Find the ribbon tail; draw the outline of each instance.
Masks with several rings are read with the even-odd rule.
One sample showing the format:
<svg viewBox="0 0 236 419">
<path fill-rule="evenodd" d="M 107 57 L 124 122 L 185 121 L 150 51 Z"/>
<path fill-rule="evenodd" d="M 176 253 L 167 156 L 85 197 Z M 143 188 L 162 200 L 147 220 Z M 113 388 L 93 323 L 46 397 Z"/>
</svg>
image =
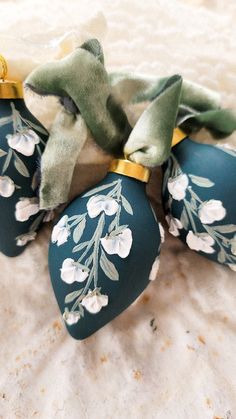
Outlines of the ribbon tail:
<svg viewBox="0 0 236 419">
<path fill-rule="evenodd" d="M 77 115 L 71 114 L 62 109 L 56 118 L 51 129 L 51 133 L 48 140 L 45 150 L 42 156 L 41 167 L 40 201 L 40 209 L 52 209 L 61 204 L 65 203 L 68 199 L 73 173 L 78 157 L 87 137 L 87 128 L 81 115 Z"/>
<path fill-rule="evenodd" d="M 125 155 L 129 156 L 129 159 L 137 163 L 150 167 L 161 165 L 169 156 L 171 145 L 173 132 L 177 115 L 181 91 L 182 79 L 178 74 L 169 78 L 165 84 L 162 90 L 153 102 L 148 106 L 139 119 L 132 131 L 124 148 Z"/>
<path fill-rule="evenodd" d="M 223 109 L 221 106 L 221 98 L 219 93 L 199 84 L 187 80 L 183 80 L 177 117 L 176 121 L 176 125 L 188 133 L 197 131 L 203 127 L 207 128 L 217 140 L 232 134 L 236 129 L 236 112 L 230 109 Z M 141 75 L 138 73 L 122 73 L 117 72 L 109 74 L 109 79 L 114 93 L 118 99 L 122 101 L 123 105 L 131 103 L 137 103 L 147 101 L 152 101 L 159 95 L 168 79 L 168 77 L 160 78 L 150 75 Z"/>
</svg>

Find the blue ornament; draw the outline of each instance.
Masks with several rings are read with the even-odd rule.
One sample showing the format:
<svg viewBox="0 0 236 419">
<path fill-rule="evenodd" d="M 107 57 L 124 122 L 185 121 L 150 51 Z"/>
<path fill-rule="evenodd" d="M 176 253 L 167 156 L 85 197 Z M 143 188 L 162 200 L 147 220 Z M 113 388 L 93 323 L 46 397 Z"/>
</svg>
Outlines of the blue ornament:
<svg viewBox="0 0 236 419">
<path fill-rule="evenodd" d="M 115 160 L 112 164 L 110 172 L 100 183 L 74 200 L 64 211 L 53 229 L 49 251 L 49 267 L 53 288 L 68 331 L 75 339 L 84 339 L 91 335 L 116 317 L 132 303 L 155 277 L 158 268 L 161 239 L 159 226 L 145 192 L 145 183 L 148 179 L 149 171 L 142 166 L 126 160 Z"/>
<path fill-rule="evenodd" d="M 163 167 L 163 202 L 170 233 L 178 237 L 192 249 L 212 260 L 226 265 L 236 271 L 236 188 L 235 184 L 236 174 L 236 151 L 226 146 L 199 144 L 184 136 L 178 140 L 184 139 L 173 147 L 170 157 Z"/>
<path fill-rule="evenodd" d="M 0 132 L 1 136 L 0 155 L 0 211 L 1 215 L 0 230 L 0 251 L 8 256 L 16 256 L 20 254 L 28 243 L 35 238 L 37 230 L 45 217 L 45 211 L 39 211 L 39 201 L 37 195 L 37 189 L 39 181 L 39 167 L 40 157 L 48 137 L 48 133 L 40 123 L 33 116 L 26 107 L 23 97 L 23 92 L 22 83 L 18 82 L 5 80 L 6 72 L 6 63 L 3 57 L 0 56 L 0 61 L 3 68 L 2 78 L 0 82 Z"/>
</svg>

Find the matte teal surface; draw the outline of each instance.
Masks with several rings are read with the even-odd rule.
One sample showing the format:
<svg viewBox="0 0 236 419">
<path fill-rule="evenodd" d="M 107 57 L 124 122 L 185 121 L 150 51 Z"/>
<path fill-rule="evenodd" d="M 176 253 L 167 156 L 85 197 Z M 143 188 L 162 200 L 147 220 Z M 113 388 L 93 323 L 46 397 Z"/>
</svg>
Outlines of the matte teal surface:
<svg viewBox="0 0 236 419">
<path fill-rule="evenodd" d="M 77 323 L 67 327 L 70 334 L 77 339 L 83 339 L 91 335 L 116 317 L 132 303 L 149 284 L 149 275 L 154 261 L 160 251 L 160 234 L 158 222 L 156 221 L 151 207 L 146 195 L 145 186 L 142 182 L 120 175 L 113 173 L 109 173 L 103 181 L 96 185 L 96 189 L 108 184 L 115 182 L 120 179 L 122 187 L 122 194 L 126 197 L 133 209 L 133 216 L 122 207 L 120 215 L 120 225 L 127 225 L 132 232 L 133 238 L 132 246 L 129 255 L 125 258 L 121 258 L 118 254 L 110 255 L 106 254 L 109 260 L 113 263 L 119 274 L 119 280 L 112 280 L 107 277 L 99 264 L 97 287 L 101 287 L 101 293 L 107 295 L 109 299 L 108 305 L 104 307 L 96 314 L 91 314 L 84 308 L 84 316 Z M 50 243 L 49 252 L 49 266 L 52 284 L 62 314 L 65 308 L 65 298 L 68 294 L 76 291 L 85 285 L 77 282 L 71 284 L 64 283 L 61 278 L 61 269 L 63 262 L 66 258 L 71 258 L 77 261 L 85 249 L 76 252 L 72 252 L 75 245 L 73 238 L 73 229 L 71 229 L 68 241 L 58 247 L 56 243 Z M 87 204 L 90 198 L 82 195 L 74 200 L 64 211 L 61 218 L 66 215 L 70 217 L 87 212 Z M 102 215 L 102 213 L 95 218 L 90 218 L 86 215 L 86 225 L 82 236 L 78 244 L 90 240 L 96 228 L 99 219 Z M 109 225 L 114 217 L 105 214 L 105 223 L 102 235 L 103 238 L 107 234 Z M 108 194 L 112 187 L 96 193 L 98 194 Z M 66 305 L 71 311 L 74 302 Z M 99 259 L 101 255 L 102 247 L 100 244 L 99 251 Z M 90 289 L 95 288 L 91 282 Z"/>
<path fill-rule="evenodd" d="M 172 148 L 172 154 L 170 158 L 163 167 L 163 204 L 166 213 L 181 221 L 185 228 L 179 229 L 179 237 L 185 244 L 188 232 L 191 230 L 197 235 L 206 234 L 210 235 L 214 240 L 212 246 L 213 252 L 209 253 L 199 250 L 200 254 L 214 261 L 231 266 L 231 268 L 236 267 L 236 250 L 235 246 L 236 230 L 236 152 L 232 149 L 197 143 L 188 138 Z M 180 200 L 172 199 L 167 186 L 169 178 L 175 175 L 176 164 L 179 165 L 181 172 L 187 175 L 189 184 L 186 190 L 185 198 Z M 217 200 L 219 208 L 218 215 L 222 212 L 221 206 L 225 208 L 226 212 L 225 216 L 221 219 L 208 223 L 203 223 L 199 217 L 199 210 L 210 200 Z"/>
<path fill-rule="evenodd" d="M 13 195 L 7 198 L 0 196 L 0 212 L 1 216 L 0 229 L 0 251 L 6 255 L 11 257 L 19 255 L 24 250 L 25 246 L 20 247 L 16 245 L 16 237 L 27 233 L 31 228 L 33 222 L 37 219 L 36 226 L 36 231 L 40 223 L 39 213 L 30 217 L 26 222 L 18 222 L 15 217 L 15 206 L 21 197 L 26 197 L 31 198 L 37 196 L 37 190 L 32 190 L 32 180 L 36 170 L 40 165 L 39 154 L 36 148 L 33 155 L 28 157 L 19 153 L 15 149 L 6 171 L 3 173 L 4 166 L 8 155 L 6 155 L 0 158 L 0 176 L 4 175 L 9 176 L 20 189 L 16 189 Z M 30 121 L 43 129 L 42 125 L 38 122 L 25 106 L 25 102 L 21 99 L 11 100 L 0 99 L 0 127 L 1 141 L 0 148 L 5 152 L 9 152 L 9 146 L 7 140 L 6 135 L 13 134 L 13 122 L 5 123 L 3 125 L 3 118 L 9 117 L 12 114 L 11 103 L 13 103 L 15 107 L 20 113 L 22 117 Z M 15 164 L 17 157 L 18 156 L 25 166 L 28 172 L 27 176 L 22 176 L 16 168 Z M 36 131 L 43 141 L 47 141 L 47 135 L 45 135 Z M 42 152 L 44 147 L 42 141 L 38 145 Z M 42 212 L 41 219 L 43 216 Z"/>
</svg>

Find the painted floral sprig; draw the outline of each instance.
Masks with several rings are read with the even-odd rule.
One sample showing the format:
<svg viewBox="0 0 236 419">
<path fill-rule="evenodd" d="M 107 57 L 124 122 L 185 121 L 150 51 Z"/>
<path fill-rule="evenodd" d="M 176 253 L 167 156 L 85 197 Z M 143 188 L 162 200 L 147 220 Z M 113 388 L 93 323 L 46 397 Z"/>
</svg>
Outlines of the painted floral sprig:
<svg viewBox="0 0 236 419">
<path fill-rule="evenodd" d="M 7 173 L 11 162 L 13 160 L 15 169 L 22 177 L 29 178 L 30 174 L 26 165 L 20 156 L 31 157 L 37 149 L 38 158 L 42 154 L 39 144 L 41 143 L 45 147 L 45 143 L 40 136 L 40 134 L 47 135 L 47 131 L 42 127 L 23 117 L 15 107 L 14 102 L 10 103 L 12 112 L 9 116 L 0 118 L 0 127 L 12 123 L 13 133 L 6 136 L 8 145 L 9 147 L 7 151 L 0 149 L 0 158 L 5 158 L 0 178 L 0 197 L 5 198 L 10 198 L 17 189 L 21 189 Z M 17 246 L 24 246 L 27 242 L 35 239 L 36 235 L 36 230 L 42 221 L 50 221 L 53 217 L 53 212 L 47 213 L 46 211 L 40 212 L 38 197 L 21 197 L 16 204 L 15 211 L 15 217 L 18 222 L 26 222 L 30 217 L 39 213 L 38 217 L 33 222 L 29 228 L 28 232 L 15 238 Z M 32 179 L 31 187 L 34 192 L 37 189 L 38 185 L 38 175 L 36 171 Z"/>
<path fill-rule="evenodd" d="M 173 200 L 182 201 L 183 207 L 180 219 L 175 218 L 169 214 L 165 217 L 169 226 L 169 232 L 175 236 L 180 235 L 179 230 L 183 229 L 188 230 L 186 238 L 186 242 L 189 247 L 194 250 L 210 254 L 217 252 L 217 258 L 220 263 L 226 263 L 232 270 L 236 271 L 236 235 L 235 233 L 233 238 L 228 238 L 227 235 L 236 232 L 236 225 L 231 224 L 223 225 L 211 225 L 216 222 L 224 219 L 226 215 L 226 210 L 221 201 L 216 199 L 211 199 L 207 201 L 202 201 L 198 195 L 194 190 L 194 185 L 204 188 L 211 188 L 215 184 L 208 178 L 196 176 L 192 174 L 188 175 L 182 172 L 181 168 L 175 156 L 171 154 L 163 183 L 163 191 L 168 188 L 170 196 L 167 206 L 170 210 Z M 203 228 L 206 232 L 199 232 L 196 226 L 196 219 L 200 219 Z M 222 150 L 232 155 L 236 156 L 236 152 L 229 148 L 221 147 Z"/>
<path fill-rule="evenodd" d="M 121 225 L 120 218 L 122 207 L 131 217 L 134 213 L 131 205 L 122 192 L 122 180 L 120 179 L 113 182 L 93 189 L 81 197 L 84 198 L 89 197 L 87 204 L 87 212 L 69 217 L 65 214 L 55 226 L 52 233 L 52 242 L 60 246 L 67 242 L 71 234 L 75 245 L 71 252 L 80 254 L 78 259 L 67 258 L 63 261 L 61 269 L 61 280 L 68 284 L 76 283 L 83 283 L 83 287 L 65 296 L 65 304 L 73 304 L 70 309 L 66 306 L 63 316 L 68 325 L 76 324 L 84 315 L 84 308 L 89 312 L 93 314 L 97 313 L 104 307 L 108 305 L 108 296 L 103 294 L 98 279 L 98 271 L 100 267 L 108 279 L 115 281 L 119 281 L 119 274 L 114 263 L 109 260 L 108 255 L 117 255 L 122 258 L 128 257 L 132 246 L 132 232 L 128 225 Z M 90 239 L 81 242 L 88 218 L 97 219 L 96 227 Z M 107 229 L 105 231 L 105 218 L 110 218 L 111 220 Z"/>
</svg>

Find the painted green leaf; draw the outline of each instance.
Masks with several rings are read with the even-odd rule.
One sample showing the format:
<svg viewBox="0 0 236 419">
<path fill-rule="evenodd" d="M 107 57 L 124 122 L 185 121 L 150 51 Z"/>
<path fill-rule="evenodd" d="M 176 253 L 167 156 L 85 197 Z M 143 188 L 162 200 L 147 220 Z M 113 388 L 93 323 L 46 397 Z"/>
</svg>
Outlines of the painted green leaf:
<svg viewBox="0 0 236 419">
<path fill-rule="evenodd" d="M 220 233 L 231 233 L 236 232 L 236 225 L 232 224 L 227 224 L 229 225 L 216 226 L 212 227 L 215 228 L 213 229 L 219 232 Z"/>
<path fill-rule="evenodd" d="M 131 215 L 133 215 L 133 210 L 128 200 L 122 195 L 121 197 L 123 206 L 126 212 L 130 214 Z"/>
<path fill-rule="evenodd" d="M 27 168 L 21 159 L 15 154 L 14 154 L 15 156 L 14 165 L 16 169 L 21 175 L 25 177 L 29 177 L 30 175 Z"/>
<path fill-rule="evenodd" d="M 33 222 L 30 226 L 29 229 L 30 232 L 33 232 L 37 230 L 45 215 L 46 211 L 42 211 Z"/>
<path fill-rule="evenodd" d="M 114 281 L 120 280 L 119 279 L 119 275 L 117 270 L 112 262 L 108 260 L 103 250 L 101 252 L 100 265 L 103 271 L 107 277 Z"/>
<path fill-rule="evenodd" d="M 26 126 L 28 126 L 32 128 L 38 132 L 39 132 L 44 135 L 48 135 L 48 132 L 43 127 L 38 125 L 39 124 L 36 124 L 31 121 L 24 118 L 21 119 L 28 125 Z"/>
<path fill-rule="evenodd" d="M 70 293 L 66 295 L 65 299 L 65 303 L 67 304 L 72 302 L 73 301 L 82 293 L 83 289 L 81 289 Z"/>
<path fill-rule="evenodd" d="M 6 153 L 8 152 L 3 151 L 5 150 L 0 149 L 0 157 L 2 157 L 8 154 Z"/>
<path fill-rule="evenodd" d="M 75 228 L 73 234 L 73 239 L 76 244 L 78 243 L 83 234 L 86 224 L 86 218 L 84 217 L 81 221 Z"/>
<path fill-rule="evenodd" d="M 93 260 L 93 254 L 91 254 L 85 261 L 85 266 L 89 267 Z"/>
<path fill-rule="evenodd" d="M 10 147 L 4 163 L 2 170 L 2 173 L 3 175 L 8 168 L 12 157 L 13 152 L 11 148 Z"/>
<path fill-rule="evenodd" d="M 189 225 L 189 220 L 187 215 L 187 211 L 186 210 L 184 206 L 181 214 L 180 221 L 182 224 L 184 229 L 187 230 Z"/>
<path fill-rule="evenodd" d="M 81 243 L 73 248 L 72 252 L 74 253 L 77 252 L 81 250 L 87 246 L 89 242 L 87 241 L 82 243 Z"/>
<path fill-rule="evenodd" d="M 192 197 L 190 201 L 190 205 L 193 210 L 196 210 L 197 208 L 197 204 L 196 199 Z"/>
<path fill-rule="evenodd" d="M 84 194 L 83 194 L 82 198 L 88 197 L 96 194 L 99 192 L 108 188 L 115 185 L 118 182 L 116 181 L 112 182 L 112 183 L 100 186 L 101 187 L 94 188 L 86 193 Z"/>
<path fill-rule="evenodd" d="M 38 172 L 37 170 L 36 170 L 32 178 L 31 185 L 32 190 L 35 191 L 39 185 Z"/>
<path fill-rule="evenodd" d="M 108 228 L 108 232 L 111 233 L 111 231 L 115 228 L 116 224 L 116 216 L 110 224 Z"/>
<path fill-rule="evenodd" d="M 221 249 L 218 254 L 217 257 L 218 262 L 220 263 L 224 263 L 226 259 L 225 254 L 225 252 Z"/>
<path fill-rule="evenodd" d="M 207 178 L 194 175 L 190 174 L 189 173 L 189 177 L 191 178 L 192 183 L 196 184 L 197 186 L 204 187 L 208 188 L 214 186 L 214 182 L 211 181 Z"/>
<path fill-rule="evenodd" d="M 85 213 L 83 214 L 82 214 L 70 217 L 68 221 L 72 221 L 72 220 L 74 221 L 70 224 L 70 228 L 71 228 L 75 226 L 86 216 L 86 213 Z"/>
<path fill-rule="evenodd" d="M 0 118 L 0 126 L 3 126 L 8 124 L 12 122 L 13 120 L 12 114 L 11 116 L 4 117 Z"/>
</svg>

